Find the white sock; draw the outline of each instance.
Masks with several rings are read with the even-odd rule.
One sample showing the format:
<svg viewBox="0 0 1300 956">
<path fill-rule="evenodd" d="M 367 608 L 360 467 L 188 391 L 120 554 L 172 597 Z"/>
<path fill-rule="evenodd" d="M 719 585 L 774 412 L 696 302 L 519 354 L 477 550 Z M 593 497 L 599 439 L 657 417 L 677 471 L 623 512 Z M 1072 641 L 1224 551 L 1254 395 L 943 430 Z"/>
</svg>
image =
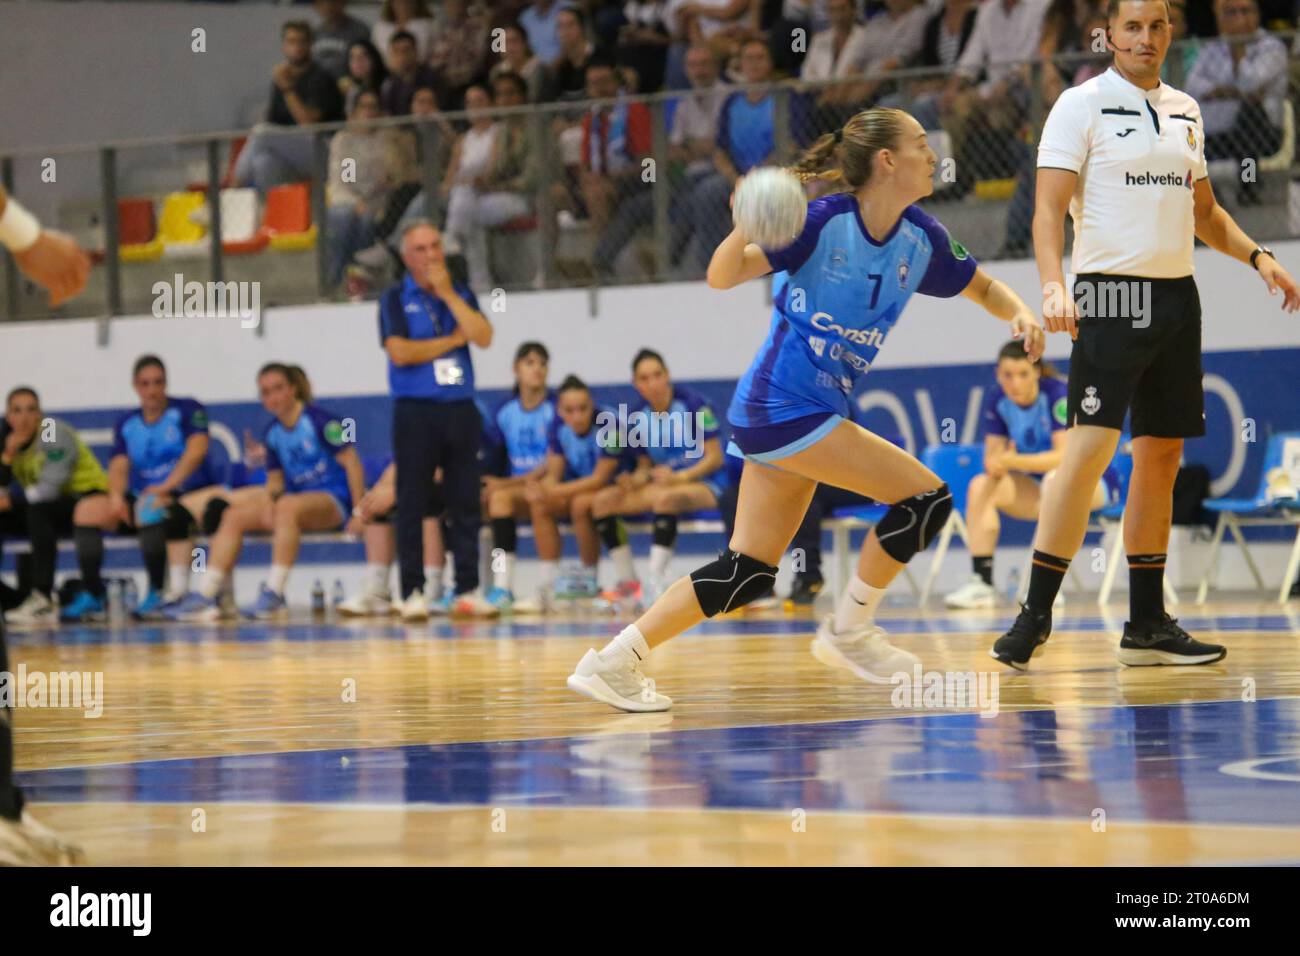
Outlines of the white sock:
<svg viewBox="0 0 1300 956">
<path fill-rule="evenodd" d="M 547 561 L 545 560 L 541 562 L 541 578 L 540 587 L 544 590 L 553 590 L 559 575 L 559 561 Z"/>
<path fill-rule="evenodd" d="M 169 590 L 172 595 L 181 595 L 186 593 L 189 587 L 190 567 L 188 562 L 169 566 Z"/>
<path fill-rule="evenodd" d="M 633 580 L 636 576 L 632 558 L 632 553 L 630 545 L 621 545 L 610 550 L 609 556 L 614 565 L 617 582 L 621 583 L 625 581 Z"/>
<path fill-rule="evenodd" d="M 430 565 L 425 567 L 426 588 L 428 596 L 431 601 L 438 601 L 443 597 L 444 591 L 443 570 L 442 566 Z"/>
<path fill-rule="evenodd" d="M 516 556 L 513 552 L 504 552 L 499 556 L 494 556 L 493 561 L 494 568 L 493 573 L 493 580 L 496 587 L 504 590 L 513 592 L 513 585 Z"/>
<path fill-rule="evenodd" d="M 479 579 L 481 584 L 491 579 L 493 574 L 492 562 L 493 558 L 492 554 L 493 546 L 492 534 L 489 526 L 485 525 L 480 528 L 479 535 Z"/>
<path fill-rule="evenodd" d="M 662 583 L 666 577 L 668 570 L 668 566 L 674 553 L 674 548 L 656 544 L 652 544 L 650 554 L 650 570 L 651 580 L 657 583 Z"/>
<path fill-rule="evenodd" d="M 291 566 L 276 564 L 272 563 L 270 570 L 268 584 L 269 590 L 278 595 L 283 595 L 284 591 L 291 568 Z"/>
<path fill-rule="evenodd" d="M 873 588 L 855 575 L 849 584 L 837 607 L 834 615 L 833 628 L 837 634 L 846 634 L 851 631 L 869 627 L 874 623 L 874 615 L 885 594 L 885 588 Z"/>
<path fill-rule="evenodd" d="M 368 583 L 373 594 L 382 594 L 387 593 L 389 589 L 390 565 L 377 563 L 368 564 Z"/>
<path fill-rule="evenodd" d="M 226 580 L 226 574 L 210 567 L 201 577 L 199 592 L 205 599 L 214 599 L 221 593 Z"/>
<path fill-rule="evenodd" d="M 644 637 L 635 625 L 628 625 L 623 631 L 606 645 L 599 653 L 602 662 L 608 665 L 625 663 L 636 664 L 649 657 L 650 649 Z"/>
</svg>

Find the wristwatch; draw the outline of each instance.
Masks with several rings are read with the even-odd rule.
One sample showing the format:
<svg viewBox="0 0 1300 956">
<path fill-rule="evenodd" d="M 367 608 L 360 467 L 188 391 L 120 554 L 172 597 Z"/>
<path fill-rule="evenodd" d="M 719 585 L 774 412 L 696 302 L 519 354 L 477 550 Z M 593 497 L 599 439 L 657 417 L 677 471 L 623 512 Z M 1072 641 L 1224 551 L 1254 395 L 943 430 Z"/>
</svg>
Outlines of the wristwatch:
<svg viewBox="0 0 1300 956">
<path fill-rule="evenodd" d="M 1250 254 L 1250 265 L 1258 271 L 1257 258 L 1262 255 L 1268 255 L 1275 259 L 1274 253 L 1269 247 L 1259 246 Z"/>
</svg>

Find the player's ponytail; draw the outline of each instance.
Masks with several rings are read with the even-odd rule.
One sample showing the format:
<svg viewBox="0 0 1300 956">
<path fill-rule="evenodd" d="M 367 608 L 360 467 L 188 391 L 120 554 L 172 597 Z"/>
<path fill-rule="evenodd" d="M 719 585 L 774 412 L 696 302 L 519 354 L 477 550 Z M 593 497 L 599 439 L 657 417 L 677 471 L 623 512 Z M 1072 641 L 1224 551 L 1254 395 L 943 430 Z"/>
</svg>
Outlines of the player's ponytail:
<svg viewBox="0 0 1300 956">
<path fill-rule="evenodd" d="M 806 150 L 790 169 L 802 181 L 819 180 L 832 183 L 843 190 L 856 190 L 867 184 L 870 178 L 876 154 L 882 149 L 896 149 L 902 132 L 904 111 L 878 107 L 856 113 L 840 130 L 823 135 Z"/>
</svg>

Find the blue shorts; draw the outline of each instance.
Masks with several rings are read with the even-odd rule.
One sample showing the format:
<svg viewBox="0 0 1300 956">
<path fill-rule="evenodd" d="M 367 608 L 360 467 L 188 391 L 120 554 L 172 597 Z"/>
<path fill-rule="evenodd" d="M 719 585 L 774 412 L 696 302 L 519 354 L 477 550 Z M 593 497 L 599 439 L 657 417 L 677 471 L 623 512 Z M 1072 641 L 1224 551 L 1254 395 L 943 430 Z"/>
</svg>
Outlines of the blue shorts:
<svg viewBox="0 0 1300 956">
<path fill-rule="evenodd" d="M 752 427 L 733 426 L 732 438 L 727 451 L 750 460 L 766 463 L 777 461 L 810 447 L 828 434 L 844 420 L 843 416 L 833 412 L 821 412 L 784 422 Z"/>
<path fill-rule="evenodd" d="M 352 514 L 352 506 L 350 496 L 350 491 L 325 486 L 310 488 L 286 489 L 286 494 L 324 493 L 330 496 L 337 505 L 339 513 L 339 528 L 345 526 Z"/>
</svg>

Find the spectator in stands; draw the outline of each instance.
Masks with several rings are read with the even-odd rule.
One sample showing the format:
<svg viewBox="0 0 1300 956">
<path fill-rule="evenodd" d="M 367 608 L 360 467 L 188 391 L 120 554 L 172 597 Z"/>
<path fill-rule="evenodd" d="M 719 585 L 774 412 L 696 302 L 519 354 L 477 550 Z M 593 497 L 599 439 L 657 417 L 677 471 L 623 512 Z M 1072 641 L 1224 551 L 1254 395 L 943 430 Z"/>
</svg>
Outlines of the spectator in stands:
<svg viewBox="0 0 1300 956">
<path fill-rule="evenodd" d="M 210 543 L 208 564 L 199 591 L 189 594 L 173 614 L 185 621 L 216 621 L 223 617 L 220 596 L 230 581 L 247 533 L 269 533 L 272 537 L 272 563 L 268 581 L 261 586 L 257 600 L 244 614 L 259 621 L 287 616 L 288 608 L 284 593 L 304 532 L 344 530 L 357 536 L 364 531 L 364 522 L 353 514 L 352 502 L 362 499 L 365 479 L 347 420 L 301 398 L 288 365 L 269 363 L 259 371 L 257 381 L 263 408 L 273 416 L 262 437 L 267 449 L 267 494 L 270 500 L 233 504 L 225 510 Z"/>
<path fill-rule="evenodd" d="M 663 86 L 668 49 L 672 42 L 672 35 L 667 21 L 668 0 L 631 0 L 625 4 L 613 3 L 601 9 L 594 20 L 600 48 L 611 51 L 617 62 L 636 72 L 638 79 L 638 88 L 643 91 L 656 91 Z"/>
<path fill-rule="evenodd" d="M 548 64 L 533 53 L 523 28 L 515 24 L 503 27 L 504 51 L 502 57 L 491 69 L 489 76 L 492 81 L 499 73 L 510 72 L 522 76 L 527 85 L 527 102 L 535 103 L 552 99 L 553 78 Z"/>
<path fill-rule="evenodd" d="M 479 588 L 478 531 L 480 523 L 479 466 L 481 419 L 475 400 L 474 372 L 469 343 L 484 348 L 491 344 L 493 329 L 468 285 L 453 281 L 447 266 L 440 232 L 429 223 L 408 224 L 402 238 L 402 258 L 407 270 L 403 280 L 382 295 L 379 310 L 380 338 L 389 361 L 389 381 L 393 399 L 393 447 L 397 469 L 398 546 L 401 584 L 398 597 L 403 618 L 419 619 L 427 616 L 420 523 L 427 507 L 428 485 L 441 468 L 447 509 L 443 521 L 446 542 L 453 554 L 456 585 L 452 602 Z"/>
<path fill-rule="evenodd" d="M 838 80 L 859 76 L 867 70 L 870 58 L 867 26 L 856 22 L 853 0 L 829 0 L 830 26 L 813 37 L 800 71 L 800 79 L 811 82 Z M 810 93 L 813 111 L 811 123 L 818 133 L 839 128 L 867 97 L 867 82 L 816 86 Z"/>
<path fill-rule="evenodd" d="M 1168 0 L 1171 29 L 1174 45 L 1167 56 L 1161 75 L 1162 80 L 1178 88 L 1183 89 L 1199 55 L 1201 41 L 1189 32 L 1186 0 Z"/>
<path fill-rule="evenodd" d="M 392 39 L 400 32 L 408 33 L 414 41 L 416 62 L 424 63 L 431 54 L 435 25 L 425 0 L 383 0 L 379 18 L 372 28 L 371 37 L 375 47 L 392 55 Z M 388 66 L 391 72 L 399 72 L 390 59 Z"/>
<path fill-rule="evenodd" d="M 1259 9 L 1255 0 L 1216 0 L 1215 11 L 1220 37 L 1204 43 L 1184 89 L 1200 103 L 1205 134 L 1204 155 L 1207 160 L 1252 158 L 1256 162 L 1275 153 L 1280 146 L 1283 103 L 1287 93 L 1288 72 L 1287 51 L 1282 41 L 1261 29 Z M 1259 202 L 1258 181 L 1242 182 L 1237 199 L 1251 205 Z"/>
<path fill-rule="evenodd" d="M 439 79 L 436 73 L 418 58 L 415 38 L 405 30 L 394 33 L 389 43 L 389 55 L 388 64 L 391 72 L 381 92 L 380 106 L 384 113 L 391 116 L 405 116 L 411 113 L 411 102 L 417 89 L 427 87 L 436 90 L 440 89 Z"/>
<path fill-rule="evenodd" d="M 743 92 L 736 91 L 727 96 L 720 109 L 714 158 L 715 170 L 713 175 L 700 179 L 692 191 L 688 208 L 692 227 L 701 256 L 699 267 L 702 273 L 714 251 L 730 230 L 729 198 L 739 177 L 753 168 L 770 163 L 775 159 L 775 96 L 770 92 L 760 88 Z M 766 44 L 757 38 L 742 43 L 741 56 L 744 83 L 761 84 L 771 80 L 772 62 Z"/>
<path fill-rule="evenodd" d="M 464 614 L 507 612 L 514 609 L 514 575 L 517 547 L 517 521 L 530 516 L 531 506 L 526 494 L 527 487 L 538 483 L 546 474 L 548 440 L 555 417 L 555 395 L 548 389 L 549 352 L 541 342 L 527 341 L 516 349 L 513 367 L 515 382 L 512 394 L 494 408 L 484 424 L 484 441 L 500 450 L 505 463 L 503 474 L 483 476 L 483 507 L 491 528 L 493 556 L 493 582 L 485 597 L 485 607 L 471 600 L 453 604 L 453 612 Z M 530 607 L 525 610 L 541 611 L 540 607 Z"/>
<path fill-rule="evenodd" d="M 926 25 L 916 65 L 937 71 L 942 70 L 944 75 L 913 81 L 901 96 L 886 99 L 882 104 L 904 108 L 911 113 L 926 130 L 937 130 L 941 128 L 939 98 L 948 81 L 948 77 L 966 48 L 975 23 L 977 3 L 973 0 L 944 0 L 943 8 L 932 14 Z"/>
<path fill-rule="evenodd" d="M 579 183 L 583 202 L 595 237 L 602 236 L 617 208 L 624 202 L 633 201 L 638 186 L 642 186 L 643 161 L 651 153 L 651 124 L 649 111 L 643 103 L 622 101 L 611 104 L 593 105 L 582 120 L 581 156 Z M 586 97 L 592 100 L 611 100 L 620 95 L 618 74 L 612 61 L 597 55 L 587 66 Z"/>
<path fill-rule="evenodd" d="M 440 79 L 440 89 L 444 97 L 439 105 L 445 110 L 454 111 L 462 109 L 465 91 L 471 86 L 485 82 L 490 39 L 486 23 L 478 16 L 467 13 L 468 0 L 445 0 L 442 8 L 443 19 L 432 47 L 429 63 Z"/>
<path fill-rule="evenodd" d="M 207 411 L 198 400 L 168 396 L 165 366 L 156 355 L 141 356 L 134 365 L 132 383 L 141 405 L 117 421 L 107 475 L 111 513 L 123 525 L 136 529 L 150 588 L 134 614 L 143 621 L 162 618 L 166 606 L 180 601 L 189 590 L 192 537 L 210 501 L 226 495 L 226 490 L 215 480 L 208 460 L 209 440 Z"/>
<path fill-rule="evenodd" d="M 879 73 L 900 69 L 910 65 L 920 52 L 924 41 L 924 34 L 930 11 L 921 0 L 885 0 L 885 11 L 868 21 L 866 35 L 866 73 Z M 860 99 L 871 103 L 879 97 L 881 89 L 888 81 L 872 79 L 865 82 Z"/>
<path fill-rule="evenodd" d="M 456 140 L 441 189 L 447 200 L 447 214 L 443 232 L 447 253 L 465 255 L 469 269 L 471 287 L 485 290 L 492 288 L 488 262 L 486 227 L 499 224 L 528 210 L 524 198 L 511 194 L 488 200 L 485 188 L 503 126 L 491 115 L 492 97 L 482 86 L 474 86 L 467 91 L 465 99 L 471 126 Z"/>
<path fill-rule="evenodd" d="M 557 32 L 557 25 L 560 12 L 570 8 L 570 4 L 559 0 L 534 0 L 519 15 L 518 22 L 527 35 L 530 46 L 536 55 L 545 63 L 552 63 L 561 56 L 561 47 Z"/>
<path fill-rule="evenodd" d="M 359 41 L 368 40 L 371 31 L 367 24 L 348 15 L 346 11 L 347 0 L 314 0 L 314 7 L 320 22 L 316 25 L 311 50 L 312 59 L 327 73 L 336 80 L 340 80 L 348 73 L 350 47 Z"/>
<path fill-rule="evenodd" d="M 587 385 L 572 374 L 565 379 L 556 394 L 556 414 L 548 438 L 545 472 L 537 481 L 525 483 L 524 494 L 530 509 L 536 547 L 542 570 L 537 601 L 514 603 L 515 611 L 549 610 L 553 597 L 592 598 L 600 594 L 596 576 L 601 546 L 590 509 L 596 493 L 610 484 L 622 460 L 604 453 L 616 439 L 602 423 L 614 420 L 614 411 L 596 406 Z M 569 517 L 578 546 L 581 570 L 564 583 L 558 582 L 561 541 L 556 517 Z"/>
<path fill-rule="evenodd" d="M 690 85 L 684 69 L 685 53 L 691 46 L 700 42 L 716 43 L 720 56 L 726 51 L 734 52 L 739 41 L 747 33 L 753 33 L 757 26 L 756 8 L 751 11 L 752 0 L 703 0 L 697 3 L 690 0 L 669 0 L 666 18 L 673 41 L 669 49 L 666 65 L 666 83 L 669 89 L 685 89 Z"/>
<path fill-rule="evenodd" d="M 587 93 L 586 69 L 594 54 L 594 47 L 586 38 L 585 18 L 580 9 L 567 7 L 557 12 L 556 19 L 556 32 L 561 52 L 552 64 L 558 99 L 563 100 L 577 100 L 585 98 Z"/>
<path fill-rule="evenodd" d="M 389 74 L 383 58 L 368 37 L 354 42 L 348 49 L 347 62 L 348 66 L 347 73 L 340 81 L 340 88 L 344 97 L 345 115 L 351 116 L 355 108 L 357 96 L 364 91 L 371 91 L 379 95 Z"/>
<path fill-rule="evenodd" d="M 274 68 L 272 93 L 265 122 L 254 129 L 236 163 L 234 177 L 239 186 L 256 186 L 261 192 L 285 183 L 307 180 L 311 175 L 313 154 L 312 136 L 285 131 L 289 127 L 342 120 L 342 100 L 337 81 L 311 60 L 312 29 L 303 21 L 289 21 L 281 28 L 282 49 L 285 59 Z"/>
<path fill-rule="evenodd" d="M 686 68 L 693 90 L 678 99 L 673 115 L 669 146 L 670 161 L 683 167 L 683 180 L 672 187 L 669 197 L 670 255 L 674 265 L 680 260 L 692 236 L 692 218 L 689 211 L 695 187 L 715 173 L 713 155 L 716 148 L 719 112 L 728 91 L 719 80 L 720 64 L 712 47 L 700 42 L 687 53 Z M 611 275 L 620 253 L 638 230 L 654 224 L 654 183 L 647 183 L 638 188 L 634 182 L 629 195 L 618 206 L 607 228 L 600 238 L 592 258 L 593 266 L 602 274 Z M 712 251 L 701 249 L 697 262 L 706 262 Z"/>
<path fill-rule="evenodd" d="M 990 0 L 979 8 L 971 37 L 940 100 L 943 128 L 951 134 L 959 179 L 965 189 L 980 179 L 1007 177 L 1019 172 L 1027 146 L 1016 137 L 1026 116 L 1029 101 L 1028 70 L 1015 64 L 1033 59 L 1037 53 L 1049 0 Z"/>
<path fill-rule="evenodd" d="M 717 417 L 705 398 L 672 382 L 661 354 L 644 348 L 633 359 L 633 384 L 643 401 L 627 413 L 627 431 L 606 448 L 606 454 L 618 457 L 635 455 L 636 470 L 618 476 L 615 484 L 596 493 L 591 506 L 596 526 L 615 566 L 617 585 L 601 598 L 617 607 L 641 605 L 644 593 L 633 566 L 631 549 L 618 517 L 652 512 L 655 518 L 649 580 L 651 595 L 657 595 L 668 583 L 668 566 L 674 551 L 679 514 L 716 508 L 727 483 Z M 758 42 L 766 57 L 766 44 Z"/>
<path fill-rule="evenodd" d="M 329 176 L 326 186 L 328 262 L 326 280 L 331 291 L 342 281 L 344 268 L 355 253 L 371 245 L 376 237 L 375 221 L 387 208 L 388 199 L 401 184 L 410 181 L 416 167 L 414 142 L 411 136 L 391 126 L 377 127 L 371 122 L 382 116 L 377 95 L 368 91 L 359 96 L 347 127 L 336 135 L 330 143 Z"/>
<path fill-rule="evenodd" d="M 390 456 L 378 478 L 360 499 L 353 513 L 364 523 L 363 539 L 366 565 L 366 574 L 357 593 L 340 604 L 337 609 L 342 617 L 388 616 L 396 611 L 389 585 L 395 552 L 396 467 Z M 441 600 L 443 585 L 442 576 L 445 557 L 439 520 L 443 510 L 440 484 L 436 481 L 431 483 L 425 515 L 422 521 L 426 583 L 424 598 L 430 605 Z"/>
<path fill-rule="evenodd" d="M 37 392 L 26 386 L 13 388 L 7 396 L 4 421 L 0 429 L 0 543 L 6 537 L 26 537 L 30 542 L 32 561 L 32 590 L 6 618 L 13 625 L 51 625 L 58 618 L 69 622 L 106 620 L 106 593 L 101 574 L 104 552 L 102 532 L 117 529 L 119 523 L 109 504 L 107 479 L 101 465 L 71 425 L 43 413 Z M 58 536 L 74 537 L 82 587 L 75 600 L 58 615 L 54 585 Z M 7 586 L 0 585 L 6 597 L 15 597 Z"/>
</svg>

